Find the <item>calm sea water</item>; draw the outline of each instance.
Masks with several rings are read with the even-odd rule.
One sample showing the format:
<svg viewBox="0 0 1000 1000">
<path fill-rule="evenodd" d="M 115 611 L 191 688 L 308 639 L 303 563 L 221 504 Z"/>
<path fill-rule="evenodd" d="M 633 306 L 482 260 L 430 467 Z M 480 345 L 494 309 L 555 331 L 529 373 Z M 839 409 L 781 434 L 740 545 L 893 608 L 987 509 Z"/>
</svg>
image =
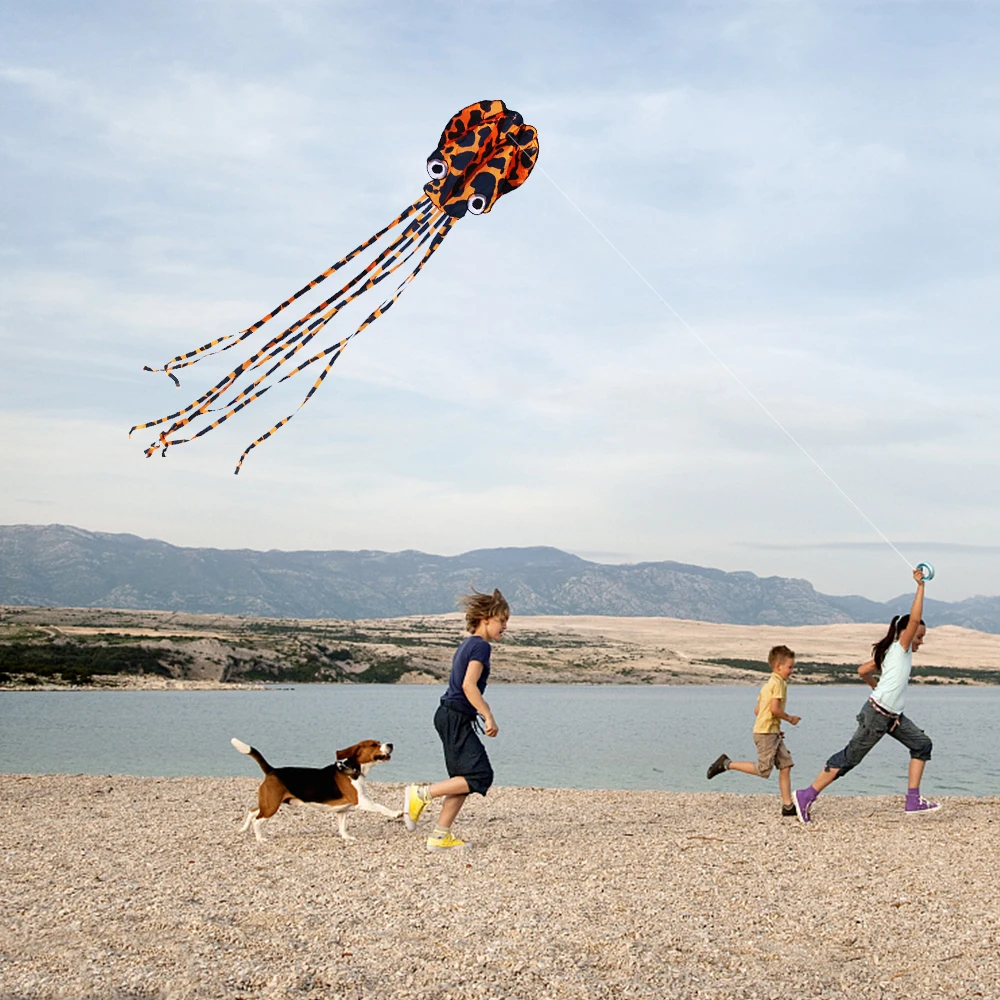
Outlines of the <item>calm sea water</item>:
<svg viewBox="0 0 1000 1000">
<path fill-rule="evenodd" d="M 395 744 L 393 759 L 372 773 L 380 781 L 434 780 L 444 776 L 442 754 L 431 720 L 442 690 L 439 686 L 304 685 L 264 691 L 73 691 L 0 693 L 0 771 L 11 773 L 65 773 L 200 776 L 260 775 L 256 765 L 230 747 L 232 735 L 255 745 L 274 765 L 329 763 L 336 749 L 370 736 Z M 705 781 L 706 766 L 722 751 L 737 759 L 755 759 L 751 733 L 756 687 L 507 685 L 496 684 L 487 692 L 501 729 L 498 738 L 486 741 L 499 784 L 550 787 L 777 793 L 776 774 L 768 782 L 734 772 Z M 907 713 L 934 739 L 934 756 L 923 781 L 927 794 L 994 795 L 1000 793 L 1000 743 L 994 723 L 1000 713 L 1000 688 L 918 687 L 909 690 Z M 847 742 L 866 695 L 863 686 L 790 687 L 789 711 L 803 716 L 798 728 L 786 726 L 786 739 L 796 762 L 793 785 L 810 782 L 828 756 Z M 858 769 L 830 790 L 844 794 L 898 793 L 905 785 L 908 753 L 887 737 Z"/>
</svg>

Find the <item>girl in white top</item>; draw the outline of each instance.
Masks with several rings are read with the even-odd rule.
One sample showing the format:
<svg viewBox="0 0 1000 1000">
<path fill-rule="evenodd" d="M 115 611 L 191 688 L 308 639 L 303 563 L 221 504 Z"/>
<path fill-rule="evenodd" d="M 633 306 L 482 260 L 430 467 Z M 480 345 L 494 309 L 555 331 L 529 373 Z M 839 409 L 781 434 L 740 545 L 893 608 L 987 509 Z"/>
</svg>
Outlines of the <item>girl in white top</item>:
<svg viewBox="0 0 1000 1000">
<path fill-rule="evenodd" d="M 925 581 L 921 569 L 915 569 L 913 575 L 917 588 L 909 615 L 894 617 L 885 636 L 872 647 L 873 658 L 859 668 L 858 674 L 874 690 L 857 717 L 858 727 L 847 746 L 829 758 L 824 769 L 810 787 L 794 792 L 792 796 L 798 817 L 804 824 L 811 821 L 811 808 L 820 792 L 832 782 L 854 768 L 885 735 L 891 736 L 910 750 L 910 758 L 905 811 L 907 815 L 918 815 L 940 809 L 939 804 L 927 801 L 920 795 L 920 783 L 926 762 L 931 758 L 932 742 L 923 731 L 903 714 L 905 695 L 911 671 L 912 655 L 923 643 L 927 627 L 922 619 Z"/>
</svg>

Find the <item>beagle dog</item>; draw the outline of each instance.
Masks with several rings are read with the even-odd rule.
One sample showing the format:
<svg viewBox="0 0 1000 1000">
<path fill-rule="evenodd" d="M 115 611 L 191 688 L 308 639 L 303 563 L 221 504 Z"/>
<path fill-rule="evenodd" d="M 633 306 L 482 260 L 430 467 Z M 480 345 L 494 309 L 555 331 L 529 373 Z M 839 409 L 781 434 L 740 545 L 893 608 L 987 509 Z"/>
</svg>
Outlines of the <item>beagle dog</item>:
<svg viewBox="0 0 1000 1000">
<path fill-rule="evenodd" d="M 257 750 L 236 738 L 232 738 L 231 743 L 241 753 L 251 756 L 266 775 L 258 789 L 258 808 L 249 810 L 241 829 L 241 833 L 252 827 L 257 842 L 264 842 L 260 827 L 286 802 L 314 803 L 329 806 L 336 812 L 340 837 L 347 842 L 357 840 L 346 833 L 347 812 L 355 808 L 379 813 L 392 818 L 400 818 L 403 811 L 395 811 L 375 802 L 366 795 L 365 776 L 374 764 L 389 760 L 394 745 L 369 739 L 337 752 L 337 761 L 323 768 L 293 767 L 273 768 Z"/>
</svg>

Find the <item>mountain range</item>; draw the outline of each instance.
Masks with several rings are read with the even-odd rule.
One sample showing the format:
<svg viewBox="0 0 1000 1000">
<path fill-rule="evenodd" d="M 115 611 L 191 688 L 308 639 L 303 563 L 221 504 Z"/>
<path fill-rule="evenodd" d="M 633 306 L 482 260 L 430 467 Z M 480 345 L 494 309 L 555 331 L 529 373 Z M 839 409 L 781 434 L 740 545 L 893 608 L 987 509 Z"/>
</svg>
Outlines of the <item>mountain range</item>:
<svg viewBox="0 0 1000 1000">
<path fill-rule="evenodd" d="M 132 535 L 93 532 L 65 525 L 0 525 L 0 604 L 16 605 L 168 610 L 272 617 L 353 619 L 441 613 L 455 610 L 456 597 L 470 588 L 503 590 L 516 614 L 667 617 L 736 624 L 793 626 L 853 622 L 882 622 L 909 608 L 909 593 L 886 603 L 860 597 L 822 595 L 806 580 L 732 572 L 667 561 L 619 565 L 598 564 L 551 547 L 481 549 L 449 557 L 413 551 L 268 551 L 181 547 Z M 951 624 L 1000 634 L 1000 597 L 976 597 L 957 602 L 927 601 L 925 617 L 934 625 Z"/>
</svg>

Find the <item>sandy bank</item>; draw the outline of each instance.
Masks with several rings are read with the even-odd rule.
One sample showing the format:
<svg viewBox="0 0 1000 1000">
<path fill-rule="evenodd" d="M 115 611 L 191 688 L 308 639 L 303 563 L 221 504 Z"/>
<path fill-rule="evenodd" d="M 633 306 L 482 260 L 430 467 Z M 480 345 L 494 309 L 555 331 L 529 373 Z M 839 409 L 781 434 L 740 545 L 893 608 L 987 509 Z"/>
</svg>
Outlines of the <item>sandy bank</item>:
<svg viewBox="0 0 1000 1000">
<path fill-rule="evenodd" d="M 663 618 L 619 618 L 595 616 L 535 616 L 512 619 L 515 625 L 551 634 L 628 641 L 688 660 L 710 659 L 724 657 L 764 659 L 770 646 L 781 644 L 791 645 L 799 659 L 833 663 L 862 663 L 870 654 L 871 646 L 885 633 L 886 623 L 863 623 L 799 626 L 792 627 L 736 625 Z M 923 662 L 975 669 L 1000 664 L 1000 636 L 955 626 L 940 626 L 928 628 L 924 650 L 919 655 Z"/>
<path fill-rule="evenodd" d="M 119 663 L 114 651 L 135 646 L 135 660 L 146 664 L 146 676 L 133 679 L 114 666 L 111 677 L 95 678 L 98 687 L 149 687 L 167 681 L 199 682 L 219 686 L 268 680 L 278 683 L 313 682 L 440 683 L 448 676 L 454 649 L 464 636 L 460 614 L 355 621 L 252 618 L 101 609 L 0 607 L 0 681 L 7 672 L 14 684 L 24 687 L 61 679 L 59 646 L 66 645 L 92 674 L 101 674 L 101 663 Z M 769 647 L 787 643 L 797 652 L 800 665 L 797 683 L 853 682 L 856 666 L 869 657 L 872 643 L 884 634 L 884 623 L 794 627 L 729 625 L 661 618 L 622 618 L 591 616 L 515 616 L 508 633 L 493 653 L 494 682 L 621 684 L 758 684 Z M 1000 636 L 952 626 L 929 629 L 926 644 L 915 659 L 915 683 L 1000 683 Z M 10 663 L 18 662 L 24 645 L 46 647 L 50 669 L 36 675 L 4 665 L 6 644 L 10 644 Z M 149 658 L 155 653 L 160 670 L 149 670 Z M 809 664 L 839 665 L 833 672 Z"/>
<path fill-rule="evenodd" d="M 823 801 L 812 829 L 776 816 L 776 797 L 703 794 L 550 791 L 506 788 L 469 804 L 459 823 L 475 848 L 458 855 L 427 854 L 421 834 L 408 835 L 400 822 L 364 814 L 351 816 L 352 845 L 337 840 L 333 816 L 315 809 L 284 807 L 262 848 L 236 830 L 257 783 L 252 779 L 176 779 L 0 775 L 0 840 L 6 901 L 0 931 L 4 998 L 407 998 L 677 998 L 996 997 L 1000 974 L 1000 800 L 953 798 L 936 817 L 905 818 L 898 798 L 834 798 Z M 375 799 L 395 805 L 400 788 L 374 783 Z"/>
</svg>

